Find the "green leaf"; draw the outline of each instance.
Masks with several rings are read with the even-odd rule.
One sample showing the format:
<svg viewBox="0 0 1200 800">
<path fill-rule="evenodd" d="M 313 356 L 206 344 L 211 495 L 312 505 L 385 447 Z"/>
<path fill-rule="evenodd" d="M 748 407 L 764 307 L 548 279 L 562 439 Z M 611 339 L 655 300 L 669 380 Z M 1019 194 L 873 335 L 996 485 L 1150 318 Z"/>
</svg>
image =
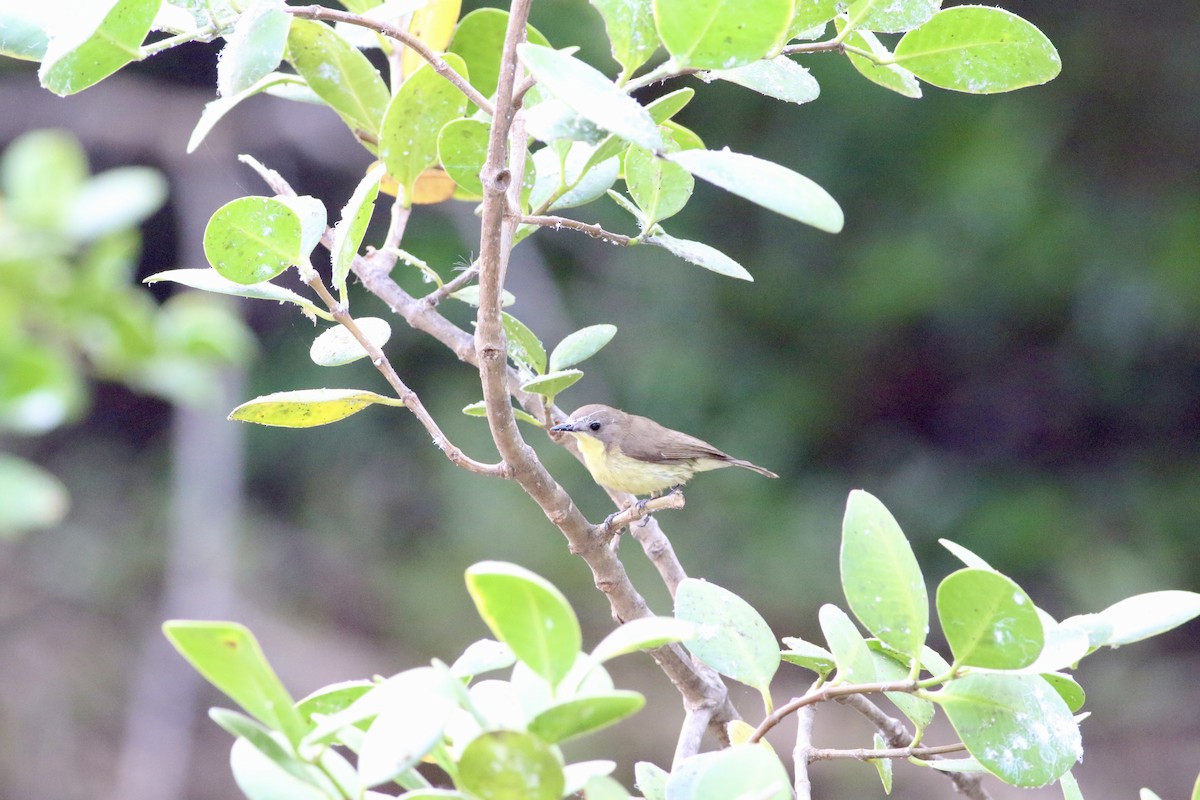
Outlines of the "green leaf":
<svg viewBox="0 0 1200 800">
<path fill-rule="evenodd" d="M 601 695 L 591 695 L 561 702 L 542 710 L 529 723 L 528 731 L 549 744 L 558 744 L 608 727 L 637 712 L 645 705 L 645 698 L 640 693 L 631 691 L 616 691 Z"/>
<path fill-rule="evenodd" d="M 967 566 L 972 568 L 994 570 L 987 562 L 972 551 L 965 547 L 947 539 L 938 539 L 939 543 Z"/>
<path fill-rule="evenodd" d="M 660 151 L 663 145 L 656 125 L 645 108 L 620 90 L 601 73 L 579 60 L 548 47 L 527 43 L 518 46 L 522 61 L 544 89 L 567 105 L 578 114 L 601 128 L 652 151 Z"/>
<path fill-rule="evenodd" d="M 644 243 L 660 247 L 685 260 L 709 270 L 725 276 L 753 282 L 753 276 L 738 263 L 720 251 L 704 243 L 673 237 L 661 231 L 641 239 Z"/>
<path fill-rule="evenodd" d="M 1078 682 L 1070 676 L 1062 673 L 1047 673 L 1040 676 L 1060 695 L 1072 713 L 1078 713 L 1084 705 L 1086 700 L 1086 694 Z"/>
<path fill-rule="evenodd" d="M 544 347 L 541 342 L 533 332 L 516 318 L 506 312 L 502 312 L 502 323 L 507 341 L 508 355 L 517 364 L 536 374 L 544 373 L 546 369 L 547 359 Z"/>
<path fill-rule="evenodd" d="M 867 79 L 880 86 L 910 98 L 920 98 L 922 93 L 918 80 L 912 72 L 894 63 L 877 63 L 854 52 L 847 52 L 847 56 L 852 66 Z M 892 55 L 873 33 L 867 30 L 855 30 L 848 35 L 845 41 L 847 45 L 859 48 L 875 54 L 882 62 L 891 62 Z"/>
<path fill-rule="evenodd" d="M 1084 800 L 1082 793 L 1076 780 L 1069 769 L 1064 775 L 1060 777 L 1059 781 L 1063 794 L 1064 800 Z"/>
<path fill-rule="evenodd" d="M 477 308 L 479 305 L 479 285 L 468 285 L 451 294 L 450 297 Z M 515 304 L 515 296 L 506 290 L 502 290 L 501 299 L 501 303 L 502 307 L 507 307 Z"/>
<path fill-rule="evenodd" d="M 143 282 L 150 284 L 162 281 L 169 281 L 193 288 L 209 292 L 255 299 L 261 299 L 292 303 L 303 309 L 306 313 L 332 321 L 332 315 L 309 300 L 290 290 L 268 282 L 245 284 L 230 281 L 211 268 L 166 270 L 147 277 Z"/>
<path fill-rule="evenodd" d="M 332 281 L 343 303 L 346 303 L 346 283 L 353 261 L 359 250 L 372 216 L 385 170 L 384 164 L 377 164 L 369 170 L 357 186 L 350 199 L 342 210 L 340 219 L 334 229 L 333 244 L 331 251 Z"/>
<path fill-rule="evenodd" d="M 574 369 L 569 369 L 546 373 L 521 384 L 521 390 L 545 396 L 552 400 L 555 396 L 581 379 L 583 375 L 582 371 Z"/>
<path fill-rule="evenodd" d="M 619 172 L 619 160 L 614 157 L 593 165 L 592 148 L 581 142 L 573 142 L 564 163 L 552 148 L 546 146 L 532 155 L 537 178 L 529 198 L 530 205 L 536 209 L 540 208 L 565 186 L 572 188 L 560 195 L 550 203 L 547 210 L 559 210 L 583 205 L 601 197 L 616 180 Z"/>
<path fill-rule="evenodd" d="M 269 281 L 300 260 L 302 241 L 302 222 L 292 207 L 277 198 L 250 196 L 232 200 L 214 212 L 204 232 L 204 249 L 208 261 L 221 276 L 233 282 L 245 285 Z"/>
<path fill-rule="evenodd" d="M 343 326 L 339 325 L 323 331 L 314 341 L 310 348 L 310 357 L 313 362 L 322 366 L 338 366 L 354 362 L 368 356 L 367 352 L 349 330 Z M 355 323 L 366 338 L 380 348 L 391 338 L 391 326 L 385 319 L 374 317 L 362 317 L 355 319 Z"/>
<path fill-rule="evenodd" d="M 648 228 L 661 220 L 667 219 L 680 211 L 691 197 L 694 186 L 694 177 L 678 165 L 657 157 L 648 151 L 635 145 L 630 147 L 625 156 L 625 180 L 631 196 L 644 214 L 644 226 Z"/>
<path fill-rule="evenodd" d="M 206 104 L 192 132 L 185 151 L 189 154 L 194 152 L 204 140 L 212 129 L 227 113 L 244 100 L 273 87 L 285 86 L 302 87 L 307 89 L 307 85 L 298 76 L 280 72 L 272 72 L 250 86 L 235 94 L 221 97 Z"/>
<path fill-rule="evenodd" d="M 900 33 L 914 29 L 928 22 L 938 10 L 941 0 L 853 0 L 847 10 L 849 24 L 856 29 L 864 29 L 869 32 Z"/>
<path fill-rule="evenodd" d="M 784 42 L 794 11 L 794 0 L 654 0 L 656 22 L 661 39 L 675 62 L 681 67 L 700 69 L 727 69 L 747 64 L 777 53 Z"/>
<path fill-rule="evenodd" d="M 822 632 L 837 665 L 839 681 L 853 683 L 866 683 L 875 681 L 875 669 L 873 656 L 865 640 L 854 623 L 843 610 L 831 604 L 825 604 L 819 610 L 818 618 Z"/>
<path fill-rule="evenodd" d="M 518 566 L 501 562 L 485 561 L 474 565 L 466 571 L 467 587 L 479 613 L 497 639 L 509 645 L 517 657 L 551 685 L 557 685 L 567 674 L 578 656 L 581 645 L 581 634 L 578 621 L 569 603 L 557 588 L 541 577 Z"/>
<path fill-rule="evenodd" d="M 791 103 L 802 104 L 816 100 L 820 91 L 819 85 L 808 70 L 785 56 L 757 61 L 737 68 L 713 70 L 699 75 L 704 80 L 720 79 L 739 85 L 769 97 Z"/>
<path fill-rule="evenodd" d="M 857 490 L 850 493 L 844 518 L 840 562 L 843 589 L 851 609 L 865 627 L 885 643 L 915 660 L 919 657 L 929 626 L 929 601 L 922 574 L 912 549 L 895 519 L 879 500 L 865 491 Z"/>
<path fill-rule="evenodd" d="M 358 753 L 358 775 L 360 788 L 370 788 L 391 781 L 415 766 L 442 741 L 445 729 L 457 705 L 446 692 L 435 686 L 425 688 L 420 682 L 414 681 L 407 684 L 408 691 L 393 693 L 367 730 Z"/>
<path fill-rule="evenodd" d="M 643 795 L 646 800 L 666 800 L 666 783 L 669 775 L 665 770 L 650 762 L 635 762 L 635 786 Z"/>
<path fill-rule="evenodd" d="M 480 120 L 464 118 L 450 121 L 439 132 L 437 147 L 439 162 L 459 187 L 468 194 L 482 197 L 483 190 L 480 174 L 485 163 L 490 131 L 490 125 Z"/>
<path fill-rule="evenodd" d="M 871 653 L 871 661 L 874 674 L 873 681 L 890 682 L 900 682 L 908 679 L 910 671 L 909 657 L 905 654 L 894 650 L 876 639 L 867 640 L 867 646 Z M 907 692 L 888 692 L 884 695 L 895 704 L 912 722 L 918 732 L 923 731 L 932 723 L 935 711 L 933 703 Z"/>
<path fill-rule="evenodd" d="M 838 0 L 796 0 L 795 11 L 786 36 L 788 41 L 798 38 L 818 38 L 823 34 L 828 22 L 838 14 Z"/>
<path fill-rule="evenodd" d="M 437 162 L 439 133 L 448 122 L 464 116 L 468 101 L 457 88 L 426 63 L 405 80 L 387 107 L 380 132 L 380 155 L 386 164 L 388 173 L 403 187 L 405 206 L 410 205 L 414 186 L 422 171 Z M 466 66 L 460 57 L 448 52 L 443 58 L 455 71 L 465 76 Z"/>
<path fill-rule="evenodd" d="M 482 417 L 486 417 L 486 405 L 485 401 L 480 401 L 467 405 L 462 409 L 462 413 L 469 416 Z M 519 420 L 523 421 L 541 428 L 545 427 L 537 418 L 519 408 L 513 407 L 514 416 Z"/>
<path fill-rule="evenodd" d="M 589 778 L 583 789 L 583 796 L 589 800 L 630 800 L 630 795 L 619 783 L 610 777 L 601 775 Z"/>
<path fill-rule="evenodd" d="M 553 372 L 573 366 L 591 357 L 610 342 L 617 332 L 617 327 L 610 324 L 598 324 L 579 329 L 563 338 L 550 354 L 548 369 Z"/>
<path fill-rule="evenodd" d="M 11 537 L 15 534 L 33 529 L 50 527 L 59 523 L 66 515 L 69 505 L 69 497 L 66 488 L 57 477 L 28 461 L 0 452 L 0 540 Z"/>
<path fill-rule="evenodd" d="M 469 71 L 468 81 L 485 97 L 491 97 L 497 89 L 501 55 L 509 17 L 508 12 L 495 8 L 481 8 L 466 14 L 459 22 L 448 50 L 463 59 Z M 536 45 L 549 46 L 548 40 L 532 26 L 526 25 L 526 40 Z"/>
<path fill-rule="evenodd" d="M 1056 691 L 1040 675 L 972 674 L 953 681 L 932 696 L 941 706 L 969 752 L 990 772 L 1012 786 L 1037 787 L 1047 784 L 1063 775 L 1083 755 L 1080 732 L 1070 710 Z"/>
<path fill-rule="evenodd" d="M 246 739 L 240 738 L 235 741 L 230 754 L 230 766 L 236 784 L 248 800 L 330 800 L 335 787 L 314 769 L 305 770 L 305 765 L 297 760 L 293 765 L 306 773 L 303 779 L 274 761 Z"/>
<path fill-rule="evenodd" d="M 300 223 L 300 254 L 301 258 L 307 258 L 319 243 L 327 227 L 327 212 L 322 201 L 308 195 L 294 196 L 286 196 L 280 195 L 275 198 L 293 211 Z"/>
<path fill-rule="evenodd" d="M 140 47 L 149 31 L 161 4 L 161 0 L 118 0 L 108 3 L 99 3 L 92 8 L 76 7 L 71 13 L 73 18 L 64 21 L 67 29 L 55 32 L 48 44 L 39 71 L 39 78 L 43 87 L 60 96 L 75 94 L 97 83 L 131 62 L 141 58 Z"/>
<path fill-rule="evenodd" d="M 283 0 L 256 0 L 239 18 L 233 32 L 220 54 L 217 65 L 217 85 L 219 93 L 224 96 L 239 94 L 276 70 L 282 59 L 286 48 L 292 16 L 283 10 Z"/>
<path fill-rule="evenodd" d="M 352 130 L 376 135 L 391 96 L 378 71 L 362 53 L 325 24 L 296 18 L 292 20 L 288 38 L 287 58 L 313 91 L 341 117 Z"/>
<path fill-rule="evenodd" d="M 589 0 L 604 19 L 607 36 L 610 42 L 613 58 L 623 67 L 623 77 L 631 76 L 635 70 L 647 62 L 657 49 L 659 44 L 654 18 L 653 0 Z"/>
<path fill-rule="evenodd" d="M 163 623 L 163 632 L 174 647 L 205 679 L 236 702 L 246 711 L 269 728 L 281 731 L 293 745 L 298 743 L 304 731 L 303 724 L 290 696 L 270 666 L 253 634 L 242 625 L 230 622 L 173 620 Z"/>
<path fill-rule="evenodd" d="M 48 43 L 48 35 L 27 8 L 8 8 L 0 10 L 0 55 L 21 60 L 40 61 L 44 58 Z"/>
<path fill-rule="evenodd" d="M 32 227 L 58 229 L 67 224 L 66 210 L 90 175 L 87 157 L 78 141 L 65 131 L 35 130 L 21 135 L 9 145 L 0 161 L 0 193 L 4 196 L 6 217 Z"/>
<path fill-rule="evenodd" d="M 885 793 L 890 795 L 893 783 L 893 760 L 889 758 L 872 759 L 878 773 Z M 876 732 L 873 737 L 873 747 L 878 750 L 886 748 L 886 743 L 882 735 Z"/>
<path fill-rule="evenodd" d="M 1033 663 L 1044 647 L 1043 627 L 1033 603 L 1025 592 L 1011 579 L 995 571 L 965 568 L 946 577 L 939 586 L 936 601 L 939 618 L 957 665 L 975 666 L 996 669 L 1018 669 Z"/>
<path fill-rule="evenodd" d="M 843 212 L 834 199 L 815 182 L 783 166 L 748 155 L 732 152 L 726 149 L 721 151 L 701 150 L 687 150 L 666 154 L 666 158 L 679 164 L 696 176 L 782 215 L 831 233 L 840 232 L 844 222 Z"/>
<path fill-rule="evenodd" d="M 675 597 L 675 617 L 696 625 L 696 636 L 688 641 L 687 648 L 699 659 L 720 673 L 757 689 L 766 696 L 771 680 L 778 668 L 781 658 L 776 638 L 761 615 L 743 599 L 721 587 L 698 579 L 686 579 L 678 585 Z"/>
<path fill-rule="evenodd" d="M 925 25 L 904 35 L 895 47 L 895 61 L 926 82 L 942 88 L 975 94 L 1005 92 L 1044 83 L 1054 78 L 1061 71 L 1061 61 L 1053 45 L 1040 30 L 1019 16 L 998 8 L 964 5 L 941 10 Z"/>
<path fill-rule="evenodd" d="M 314 427 L 338 421 L 354 414 L 373 404 L 379 404 L 402 407 L 404 402 L 368 391 L 351 389 L 313 389 L 279 392 L 261 396 L 238 406 L 229 414 L 229 419 L 277 427 L 302 428 Z"/>
<path fill-rule="evenodd" d="M 511 667 L 516 661 L 515 655 L 507 644 L 491 639 L 481 639 L 469 645 L 463 653 L 450 667 L 451 674 L 460 679 L 471 679 L 481 674 Z"/>
<path fill-rule="evenodd" d="M 1100 625 L 1111 625 L 1111 630 L 1104 644 L 1114 647 L 1142 640 L 1168 631 L 1200 616 L 1200 593 L 1180 590 L 1165 590 L 1136 595 L 1117 602 L 1095 615 Z"/>
<path fill-rule="evenodd" d="M 320 688 L 298 702 L 297 709 L 306 723 L 312 726 L 314 715 L 329 716 L 343 711 L 368 692 L 378 685 L 370 680 L 351 680 L 333 684 Z"/>
<path fill-rule="evenodd" d="M 533 735 L 511 731 L 495 731 L 480 735 L 468 744 L 459 761 L 458 786 L 479 800 L 558 800 L 564 794 L 565 782 L 562 766 L 551 748 Z"/>
<path fill-rule="evenodd" d="M 824 648 L 796 637 L 783 637 L 782 642 L 788 649 L 781 652 L 782 660 L 815 672 L 822 678 L 827 677 L 836 667 L 836 663 L 832 654 Z"/>
<path fill-rule="evenodd" d="M 695 758 L 699 768 L 691 775 L 678 775 L 679 770 L 668 779 L 666 793 L 668 800 L 687 797 L 696 800 L 727 800 L 731 798 L 753 798 L 757 800 L 791 800 L 792 795 L 788 773 L 773 750 L 759 745 L 740 745 L 712 753 L 707 753 L 684 762 L 685 766 Z"/>
<path fill-rule="evenodd" d="M 695 635 L 696 629 L 694 625 L 675 618 L 667 617 L 642 617 L 622 624 L 603 638 L 591 653 L 591 659 L 602 663 L 618 656 L 641 650 L 653 649 L 670 643 L 687 641 Z"/>
</svg>

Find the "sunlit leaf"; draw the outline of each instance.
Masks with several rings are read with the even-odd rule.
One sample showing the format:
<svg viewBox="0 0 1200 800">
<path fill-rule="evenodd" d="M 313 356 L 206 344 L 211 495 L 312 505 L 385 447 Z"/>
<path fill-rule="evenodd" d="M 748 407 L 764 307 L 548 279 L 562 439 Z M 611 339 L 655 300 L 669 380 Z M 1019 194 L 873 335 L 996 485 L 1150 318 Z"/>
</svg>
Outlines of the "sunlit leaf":
<svg viewBox="0 0 1200 800">
<path fill-rule="evenodd" d="M 340 325 L 325 330 L 316 338 L 310 348 L 310 357 L 313 362 L 322 366 L 340 366 L 367 357 L 368 353 L 348 329 Z M 391 326 L 385 319 L 374 317 L 362 317 L 355 319 L 355 324 L 363 335 L 377 347 L 381 347 L 389 340 L 391 333 Z"/>
<path fill-rule="evenodd" d="M 629 76 L 639 67 L 647 62 L 659 46 L 658 34 L 655 25 L 652 0 L 589 0 L 603 18 L 613 57 L 623 68 L 623 75 Z"/>
<path fill-rule="evenodd" d="M 673 237 L 661 231 L 646 237 L 642 241 L 648 244 L 660 247 L 685 260 L 725 276 L 753 282 L 753 276 L 736 261 L 714 248 L 704 243 Z"/>
<path fill-rule="evenodd" d="M 696 625 L 696 635 L 688 641 L 687 647 L 695 656 L 718 672 L 766 693 L 781 660 L 776 638 L 763 618 L 749 603 L 726 589 L 701 580 L 686 579 L 678 585 L 675 597 L 675 617 Z"/>
<path fill-rule="evenodd" d="M 213 268 L 167 270 L 147 277 L 144 282 L 149 284 L 161 281 L 171 281 L 188 287 L 210 292 L 256 299 L 261 299 L 292 303 L 300 307 L 307 313 L 332 321 L 332 315 L 306 298 L 286 288 L 267 282 L 244 284 L 234 282 L 223 277 Z"/>
<path fill-rule="evenodd" d="M 718 79 L 739 85 L 775 99 L 798 104 L 811 102 L 819 96 L 819 85 L 808 70 L 784 55 L 775 58 L 756 61 L 738 68 L 714 70 L 700 75 L 707 80 Z"/>
<path fill-rule="evenodd" d="M 331 249 L 332 281 L 344 304 L 346 297 L 346 283 L 353 261 L 360 247 L 372 215 L 385 169 L 383 164 L 376 164 L 367 173 L 357 186 L 350 199 L 342 210 L 340 219 L 334 229 L 333 245 Z"/>
<path fill-rule="evenodd" d="M 162 0 L 117 0 L 109 3 L 98 3 L 90 8 L 77 4 L 69 16 L 63 15 L 56 21 L 59 25 L 50 39 L 39 70 L 41 85 L 59 96 L 67 96 L 88 88 L 140 57 L 140 48 L 158 12 Z"/>
<path fill-rule="evenodd" d="M 421 173 L 436 162 L 438 155 L 438 136 L 444 124 L 463 116 L 468 101 L 456 87 L 426 64 L 409 77 L 396 93 L 385 113 L 380 135 L 380 154 L 387 166 L 387 172 L 403 187 L 405 204 L 410 206 L 414 186 Z M 446 62 L 461 74 L 466 75 L 466 66 L 457 55 L 446 54 Z"/>
<path fill-rule="evenodd" d="M 549 371 L 558 371 L 578 364 L 592 356 L 610 342 L 617 332 L 617 327 L 610 324 L 598 324 L 579 329 L 563 338 L 550 354 L 548 367 Z"/>
<path fill-rule="evenodd" d="M 283 10 L 283 0 L 257 0 L 241 15 L 219 58 L 217 66 L 217 88 L 222 96 L 236 95 L 251 87 L 276 70 L 285 52 L 292 16 Z"/>
<path fill-rule="evenodd" d="M 461 57 L 469 70 L 469 81 L 484 97 L 491 97 L 497 89 L 501 55 L 509 17 L 508 12 L 495 8 L 480 8 L 465 15 L 459 22 L 448 50 Z M 549 46 L 548 40 L 532 26 L 526 25 L 526 40 L 536 45 Z"/>
<path fill-rule="evenodd" d="M 340 36 L 328 24 L 293 18 L 288 37 L 287 58 L 311 89 L 340 116 L 352 130 L 375 135 L 379 130 L 390 95 L 378 71 L 360 51 Z"/>
<path fill-rule="evenodd" d="M 655 17 L 660 37 L 676 63 L 683 67 L 699 69 L 729 69 L 747 64 L 778 52 L 783 43 L 794 12 L 794 0 L 654 0 Z"/>
<path fill-rule="evenodd" d="M 302 428 L 314 427 L 338 421 L 356 413 L 373 404 L 379 404 L 403 407 L 403 401 L 363 390 L 345 389 L 313 389 L 279 392 L 259 397 L 240 405 L 230 413 L 229 419 L 277 427 Z"/>
</svg>

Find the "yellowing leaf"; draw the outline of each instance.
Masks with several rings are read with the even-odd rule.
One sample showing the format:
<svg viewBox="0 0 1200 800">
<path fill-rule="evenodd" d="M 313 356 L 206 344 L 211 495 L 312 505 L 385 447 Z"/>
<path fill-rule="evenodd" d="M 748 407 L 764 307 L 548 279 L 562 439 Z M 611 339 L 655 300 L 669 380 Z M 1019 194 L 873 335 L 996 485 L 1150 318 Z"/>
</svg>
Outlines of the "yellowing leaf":
<svg viewBox="0 0 1200 800">
<path fill-rule="evenodd" d="M 413 13 L 408 32 L 438 54 L 443 53 L 450 43 L 461 8 L 461 0 L 433 0 Z M 405 50 L 402 56 L 402 70 L 405 77 L 416 71 L 425 61 L 421 56 L 410 48 Z"/>
<path fill-rule="evenodd" d="M 434 204 L 444 202 L 452 198 L 456 189 L 456 185 L 452 178 L 441 167 L 429 167 L 422 171 L 416 181 L 412 195 L 412 203 L 417 204 Z"/>
<path fill-rule="evenodd" d="M 356 413 L 373 404 L 404 406 L 400 399 L 386 397 L 369 391 L 352 389 L 313 389 L 281 392 L 261 396 L 240 405 L 231 412 L 228 419 L 278 427 L 301 428 L 315 427 L 338 421 Z"/>
</svg>

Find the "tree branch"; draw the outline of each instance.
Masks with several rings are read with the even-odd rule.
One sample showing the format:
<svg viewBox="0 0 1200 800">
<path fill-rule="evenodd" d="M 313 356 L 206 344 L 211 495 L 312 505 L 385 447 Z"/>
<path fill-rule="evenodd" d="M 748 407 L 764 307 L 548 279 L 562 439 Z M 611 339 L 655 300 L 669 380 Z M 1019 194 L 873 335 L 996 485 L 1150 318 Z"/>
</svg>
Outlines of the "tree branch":
<svg viewBox="0 0 1200 800">
<path fill-rule="evenodd" d="M 813 690 L 801 697 L 793 699 L 768 715 L 749 738 L 748 743 L 757 742 L 769 731 L 791 714 L 806 706 L 849 695 L 894 692 L 913 692 L 919 687 L 916 681 L 906 680 L 900 681 L 854 684 L 828 685 L 822 688 Z"/>
<path fill-rule="evenodd" d="M 525 224 L 539 225 L 545 227 L 552 227 L 557 230 L 565 228 L 582 232 L 594 238 L 614 244 L 626 246 L 635 243 L 632 237 L 610 232 L 593 223 L 589 224 L 576 220 L 559 216 L 522 216 L 520 221 Z"/>
<path fill-rule="evenodd" d="M 316 5 L 300 7 L 292 7 L 284 6 L 284 10 L 298 17 L 314 20 L 340 22 L 370 29 L 399 42 L 413 50 L 432 66 L 437 73 L 448 80 L 473 103 L 490 115 L 494 115 L 493 104 L 447 63 L 444 59 L 407 31 L 388 23 L 348 12 Z"/>
<path fill-rule="evenodd" d="M 878 759 L 898 759 L 914 757 L 926 759 L 939 755 L 965 751 L 966 747 L 962 742 L 944 745 L 908 747 L 881 749 L 862 748 L 841 750 L 837 749 L 823 749 L 813 748 L 809 750 L 808 758 L 810 762 L 825 760 L 854 759 L 862 761 Z"/>
</svg>

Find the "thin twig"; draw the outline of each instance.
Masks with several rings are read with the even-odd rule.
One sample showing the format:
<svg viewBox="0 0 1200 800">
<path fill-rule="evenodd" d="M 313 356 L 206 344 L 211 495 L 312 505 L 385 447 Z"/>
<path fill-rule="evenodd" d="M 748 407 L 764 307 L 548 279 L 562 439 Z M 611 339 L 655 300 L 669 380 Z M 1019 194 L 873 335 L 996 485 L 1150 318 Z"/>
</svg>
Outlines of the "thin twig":
<svg viewBox="0 0 1200 800">
<path fill-rule="evenodd" d="M 610 232 L 594 223 L 589 224 L 576 220 L 559 216 L 521 216 L 521 223 L 560 229 L 564 228 L 581 232 L 595 238 L 617 245 L 628 246 L 634 243 L 634 238 Z"/>
<path fill-rule="evenodd" d="M 764 719 L 749 738 L 749 743 L 757 742 L 770 730 L 791 714 L 806 706 L 848 695 L 893 692 L 913 692 L 918 688 L 917 681 L 901 681 L 830 685 L 809 692 L 803 696 L 792 700 L 776 709 Z"/>
<path fill-rule="evenodd" d="M 477 90 L 444 59 L 407 31 L 389 23 L 344 11 L 314 5 L 301 7 L 284 7 L 284 10 L 298 17 L 315 20 L 341 22 L 370 29 L 396 40 L 413 50 L 432 66 L 437 73 L 449 81 L 473 103 L 490 115 L 494 115 L 494 105 Z"/>
<path fill-rule="evenodd" d="M 926 759 L 939 755 L 962 752 L 967 748 L 962 742 L 944 745 L 878 749 L 865 748 L 851 749 L 810 749 L 808 757 L 810 762 L 826 760 L 853 759 L 862 761 L 878 759 L 898 759 L 914 757 Z"/>
<path fill-rule="evenodd" d="M 812 743 L 812 737 L 815 720 L 815 707 L 807 706 L 800 709 L 797 714 L 798 726 L 795 745 L 793 751 L 793 763 L 795 776 L 794 783 L 794 788 L 797 800 L 811 800 L 812 794 L 812 786 L 808 768 L 813 750 Z"/>
<path fill-rule="evenodd" d="M 647 500 L 643 503 L 633 503 L 608 518 L 605 523 L 606 529 L 613 534 L 617 534 L 624 528 L 661 510 L 676 509 L 684 508 L 685 500 L 683 492 L 672 492 L 665 495 Z"/>
</svg>

